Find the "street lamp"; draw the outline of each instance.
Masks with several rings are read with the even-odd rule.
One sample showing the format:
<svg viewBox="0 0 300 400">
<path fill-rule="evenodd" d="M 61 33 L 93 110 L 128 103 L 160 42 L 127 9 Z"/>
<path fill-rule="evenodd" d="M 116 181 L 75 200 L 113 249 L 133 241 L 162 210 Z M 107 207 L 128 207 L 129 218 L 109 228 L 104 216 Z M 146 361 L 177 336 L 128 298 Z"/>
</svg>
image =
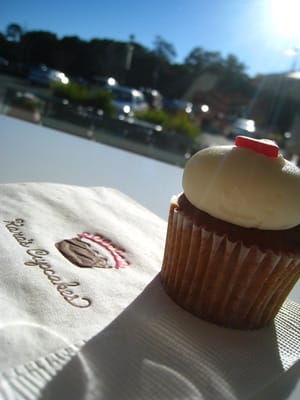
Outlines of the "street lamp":
<svg viewBox="0 0 300 400">
<path fill-rule="evenodd" d="M 126 51 L 125 68 L 125 80 L 127 80 L 128 72 L 130 71 L 132 62 L 133 55 L 134 49 L 134 41 L 135 37 L 134 35 L 130 35 L 129 38 L 129 42 L 126 47 Z"/>
</svg>

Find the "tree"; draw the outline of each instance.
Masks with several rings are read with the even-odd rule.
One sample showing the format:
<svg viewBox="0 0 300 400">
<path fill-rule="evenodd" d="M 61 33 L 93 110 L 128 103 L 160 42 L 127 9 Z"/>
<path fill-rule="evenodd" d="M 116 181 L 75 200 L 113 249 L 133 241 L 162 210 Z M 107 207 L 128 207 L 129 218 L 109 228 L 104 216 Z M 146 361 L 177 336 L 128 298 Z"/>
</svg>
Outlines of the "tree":
<svg viewBox="0 0 300 400">
<path fill-rule="evenodd" d="M 245 74 L 245 65 L 239 61 L 235 55 L 231 54 L 230 53 L 224 61 L 224 65 L 229 69 L 234 72 L 241 73 Z"/>
<path fill-rule="evenodd" d="M 4 45 L 6 43 L 6 39 L 5 35 L 3 35 L 0 31 L 0 45 Z"/>
<path fill-rule="evenodd" d="M 58 42 L 54 52 L 56 61 L 56 68 L 60 70 L 64 71 L 72 75 L 80 75 L 84 69 L 85 65 L 89 65 L 91 61 L 87 56 L 87 42 L 83 41 L 76 36 L 65 36 Z"/>
<path fill-rule="evenodd" d="M 46 64 L 47 66 L 55 68 L 57 64 L 57 61 L 55 57 L 55 53 L 57 49 L 58 40 L 55 34 L 45 31 L 32 31 L 28 32 L 22 36 L 21 44 L 23 51 L 24 57 L 24 62 L 37 65 L 40 64 Z"/>
<path fill-rule="evenodd" d="M 203 61 L 204 67 L 212 69 L 214 67 L 220 68 L 223 64 L 224 61 L 220 53 L 221 52 L 213 51 L 215 52 L 209 51 L 205 51 L 203 54 Z"/>
<path fill-rule="evenodd" d="M 241 92 L 246 93 L 249 79 L 245 73 L 245 66 L 233 55 L 223 58 L 219 52 L 207 51 L 200 47 L 195 47 L 187 56 L 183 64 L 175 63 L 176 51 L 174 46 L 159 35 L 155 37 L 153 49 L 149 49 L 136 42 L 134 35 L 130 35 L 129 40 L 124 42 L 107 39 L 94 38 L 89 41 L 83 40 L 76 36 L 64 37 L 60 40 L 54 33 L 43 31 L 34 31 L 23 33 L 21 27 L 17 24 L 13 23 L 7 26 L 5 37 L 0 40 L 0 50 L 2 55 L 10 59 L 30 66 L 44 63 L 49 67 L 61 70 L 72 76 L 90 78 L 94 76 L 113 76 L 123 84 L 125 83 L 133 87 L 152 87 L 162 92 L 163 95 L 174 98 L 180 98 L 185 95 L 189 88 L 196 90 L 195 82 L 198 82 L 201 77 L 204 81 L 206 76 L 213 76 L 214 84 L 214 89 L 231 96 L 232 93 Z"/>
<path fill-rule="evenodd" d="M 184 60 L 184 64 L 188 67 L 190 71 L 194 71 L 195 69 L 196 68 L 203 67 L 204 59 L 204 52 L 202 48 L 201 47 L 197 47 L 192 50 L 191 51 Z"/>
<path fill-rule="evenodd" d="M 218 86 L 219 90 L 228 95 L 234 95 L 239 94 L 239 95 L 248 97 L 252 95 L 253 89 L 249 78 L 245 72 L 245 65 L 238 60 L 236 56 L 229 54 L 226 59 L 222 60 L 222 65 L 219 70 L 219 77 Z"/>
<path fill-rule="evenodd" d="M 6 36 L 7 40 L 15 42 L 20 42 L 21 37 L 23 33 L 23 29 L 22 28 L 19 24 L 13 23 L 12 23 L 8 25 L 6 29 Z"/>
<path fill-rule="evenodd" d="M 171 63 L 173 60 L 177 55 L 175 48 L 172 44 L 166 41 L 160 36 L 159 35 L 155 37 L 154 44 L 154 53 L 163 60 L 169 63 Z"/>
</svg>

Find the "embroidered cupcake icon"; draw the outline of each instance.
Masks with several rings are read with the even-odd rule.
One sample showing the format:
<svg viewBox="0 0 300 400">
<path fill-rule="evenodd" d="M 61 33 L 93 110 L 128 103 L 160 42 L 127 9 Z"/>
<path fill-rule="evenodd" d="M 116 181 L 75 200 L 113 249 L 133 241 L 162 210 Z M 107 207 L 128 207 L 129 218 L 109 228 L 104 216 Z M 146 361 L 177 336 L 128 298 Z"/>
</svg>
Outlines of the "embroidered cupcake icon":
<svg viewBox="0 0 300 400">
<path fill-rule="evenodd" d="M 84 232 L 75 237 L 70 239 L 65 239 L 55 244 L 56 247 L 64 257 L 65 257 L 73 264 L 81 268 L 101 268 L 106 269 L 113 268 L 118 269 L 126 267 L 130 264 L 125 257 L 125 252 L 123 249 L 119 249 L 109 240 L 98 234 L 92 234 Z"/>
</svg>

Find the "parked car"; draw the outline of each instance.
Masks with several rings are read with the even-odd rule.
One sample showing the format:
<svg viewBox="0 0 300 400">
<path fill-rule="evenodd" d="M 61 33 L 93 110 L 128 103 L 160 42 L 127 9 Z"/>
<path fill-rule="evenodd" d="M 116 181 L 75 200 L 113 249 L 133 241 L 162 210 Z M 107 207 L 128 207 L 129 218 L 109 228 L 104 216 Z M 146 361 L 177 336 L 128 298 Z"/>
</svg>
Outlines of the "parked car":
<svg viewBox="0 0 300 400">
<path fill-rule="evenodd" d="M 256 130 L 255 121 L 249 119 L 241 118 L 236 118 L 230 125 L 226 127 L 224 132 L 225 136 L 232 138 L 236 138 L 235 137 L 240 135 L 247 136 L 251 136 L 251 137 L 255 136 Z"/>
<path fill-rule="evenodd" d="M 161 110 L 162 108 L 163 101 L 163 97 L 160 92 L 155 89 L 147 88 L 143 88 L 143 87 L 139 89 L 144 95 L 146 101 L 151 108 L 157 110 Z"/>
<path fill-rule="evenodd" d="M 48 86 L 52 83 L 56 82 L 65 84 L 69 83 L 69 79 L 63 72 L 49 68 L 45 65 L 41 65 L 41 66 L 31 68 L 28 78 L 31 83 L 32 84 L 36 84 L 44 86 Z"/>
<path fill-rule="evenodd" d="M 164 98 L 163 101 L 163 106 L 164 110 L 168 112 L 173 114 L 182 113 L 191 114 L 193 111 L 193 103 L 178 99 L 170 99 Z"/>
<path fill-rule="evenodd" d="M 106 77 L 95 75 L 88 79 L 89 83 L 103 88 L 107 88 L 118 85 L 118 82 L 114 77 L 110 76 Z"/>
<path fill-rule="evenodd" d="M 133 116 L 135 112 L 148 110 L 149 107 L 142 92 L 133 88 L 126 87 L 120 86 L 112 86 L 107 88 L 112 95 L 112 103 L 115 108 L 118 115 L 124 114 L 126 115 Z"/>
<path fill-rule="evenodd" d="M 8 69 L 9 65 L 9 61 L 5 58 L 1 56 L 0 57 L 0 71 L 6 72 Z"/>
<path fill-rule="evenodd" d="M 25 78 L 28 76 L 29 70 L 30 68 L 28 64 L 10 59 L 10 60 L 2 56 L 0 56 L 0 72 L 3 73 L 11 75 L 20 77 Z"/>
</svg>

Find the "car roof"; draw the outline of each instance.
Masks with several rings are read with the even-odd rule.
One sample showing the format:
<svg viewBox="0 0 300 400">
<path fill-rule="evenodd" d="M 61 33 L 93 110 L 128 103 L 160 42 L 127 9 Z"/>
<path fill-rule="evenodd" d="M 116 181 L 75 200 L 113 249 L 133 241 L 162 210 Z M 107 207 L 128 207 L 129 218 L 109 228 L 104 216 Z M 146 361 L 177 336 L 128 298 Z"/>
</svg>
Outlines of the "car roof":
<svg viewBox="0 0 300 400">
<path fill-rule="evenodd" d="M 31 71 L 41 71 L 49 73 L 50 72 L 56 73 L 60 73 L 61 71 L 54 69 L 48 67 L 44 65 L 40 65 L 38 66 L 33 66 L 31 69 Z"/>
<path fill-rule="evenodd" d="M 134 88 L 122 86 L 113 86 L 108 88 L 113 91 L 123 91 L 121 92 L 132 94 L 134 92 L 135 92 L 139 95 L 143 95 L 144 94 L 140 91 Z"/>
</svg>

